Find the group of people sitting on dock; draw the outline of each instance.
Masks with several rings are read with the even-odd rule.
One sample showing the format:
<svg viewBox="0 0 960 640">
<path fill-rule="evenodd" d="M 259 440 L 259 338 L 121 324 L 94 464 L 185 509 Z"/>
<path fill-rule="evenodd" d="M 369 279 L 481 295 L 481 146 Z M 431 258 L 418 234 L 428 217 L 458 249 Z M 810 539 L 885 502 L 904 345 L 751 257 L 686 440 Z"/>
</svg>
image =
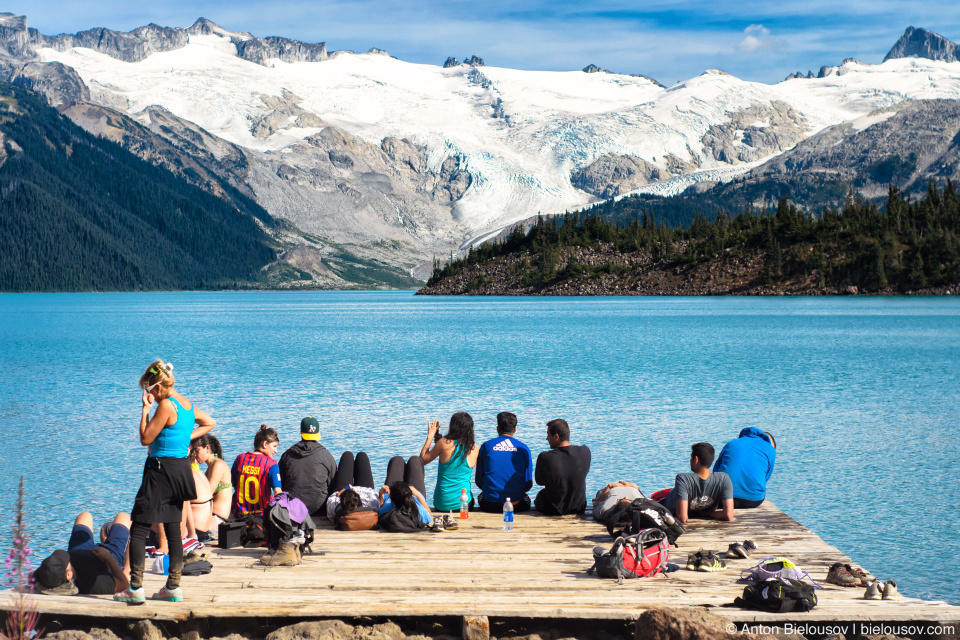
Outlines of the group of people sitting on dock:
<svg viewBox="0 0 960 640">
<path fill-rule="evenodd" d="M 539 454 L 535 466 L 529 447 L 517 438 L 517 416 L 506 411 L 497 415 L 497 436 L 478 445 L 475 441 L 473 418 L 465 412 L 454 413 L 443 436 L 439 421 L 430 421 L 420 454 L 405 460 L 399 455 L 389 460 L 384 481 L 377 490 L 367 453 L 344 451 L 338 462 L 320 442 L 320 424 L 313 416 L 301 420 L 300 439 L 276 460 L 280 440 L 276 431 L 263 424 L 254 437 L 253 450 L 239 455 L 231 467 L 226 464 L 219 441 L 209 433 L 216 425 L 213 419 L 174 389 L 173 365 L 159 360 L 151 364 L 140 379 L 142 410 L 139 432 L 141 445 L 149 447 L 141 484 L 129 516 L 123 512 L 102 528 L 96 543 L 91 513 L 79 514 L 65 551 L 59 549 L 43 561 L 33 576 L 37 591 L 50 594 L 113 594 L 115 600 L 135 605 L 146 601 L 143 585 L 148 537 L 154 537 L 157 549 L 170 555 L 166 585 L 151 597 L 155 600 L 181 601 L 180 581 L 185 549 L 195 546 L 221 522 L 262 518 L 276 495 L 298 500 L 313 521 L 326 517 L 342 529 L 381 528 L 392 531 L 442 530 L 445 519 L 433 513 L 457 511 L 465 497 L 470 509 L 500 513 L 508 500 L 516 513 L 533 509 L 551 517 L 585 512 L 587 505 L 586 482 L 592 455 L 587 446 L 571 444 L 568 422 L 557 418 L 546 423 L 547 450 Z M 677 474 L 674 486 L 652 495 L 685 523 L 691 515 L 733 521 L 735 509 L 759 507 L 774 467 L 776 444 L 771 434 L 749 427 L 726 445 L 714 464 L 714 448 L 706 442 L 692 445 L 689 473 Z M 593 517 L 602 521 L 619 507 L 643 496 L 635 483 L 619 481 L 604 486 L 593 499 Z M 438 468 L 432 511 L 426 497 L 425 466 L 436 460 Z M 532 501 L 528 495 L 535 483 L 543 487 Z M 474 483 L 481 491 L 473 497 Z"/>
</svg>

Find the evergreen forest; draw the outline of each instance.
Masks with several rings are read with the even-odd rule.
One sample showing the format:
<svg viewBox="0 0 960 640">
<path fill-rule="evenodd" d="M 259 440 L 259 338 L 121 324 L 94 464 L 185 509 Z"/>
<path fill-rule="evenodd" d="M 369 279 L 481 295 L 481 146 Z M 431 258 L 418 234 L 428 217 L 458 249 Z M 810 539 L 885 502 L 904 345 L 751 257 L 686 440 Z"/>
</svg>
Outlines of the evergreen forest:
<svg viewBox="0 0 960 640">
<path fill-rule="evenodd" d="M 241 282 L 255 280 L 261 267 L 275 259 L 277 249 L 267 232 L 278 223 L 256 203 L 234 190 L 222 199 L 134 156 L 115 143 L 88 134 L 48 106 L 40 96 L 15 85 L 0 83 L 0 284 L 0 292 L 162 290 L 235 288 Z"/>
<path fill-rule="evenodd" d="M 720 210 L 711 221 L 695 212 L 691 224 L 668 225 L 647 210 L 623 212 L 637 203 L 631 199 L 550 219 L 539 218 L 528 230 L 519 225 L 501 240 L 471 248 L 465 256 L 443 264 L 437 262 L 424 293 L 537 293 L 571 281 L 595 281 L 616 275 L 616 287 L 640 285 L 639 274 L 642 270 L 685 275 L 688 286 L 696 286 L 695 278 L 706 278 L 729 293 L 821 292 L 834 293 L 856 286 L 859 292 L 916 292 L 960 285 L 960 200 L 955 185 L 949 182 L 940 190 L 931 182 L 924 196 L 914 199 L 891 185 L 885 202 L 868 201 L 851 194 L 843 207 L 809 213 L 781 197 L 776 207 L 759 213 L 746 208 L 732 215 Z"/>
</svg>

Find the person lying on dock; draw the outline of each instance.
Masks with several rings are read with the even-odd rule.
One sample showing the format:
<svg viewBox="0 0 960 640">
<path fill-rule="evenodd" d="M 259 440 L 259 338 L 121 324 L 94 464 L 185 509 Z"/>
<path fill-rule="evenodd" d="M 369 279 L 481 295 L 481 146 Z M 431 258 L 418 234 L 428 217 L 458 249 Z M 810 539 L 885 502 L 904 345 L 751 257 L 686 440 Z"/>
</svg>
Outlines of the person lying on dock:
<svg viewBox="0 0 960 640">
<path fill-rule="evenodd" d="M 536 496 L 535 507 L 542 515 L 563 515 L 584 513 L 586 506 L 586 477 L 590 469 L 591 453 L 589 447 L 571 445 L 569 426 L 565 420 L 555 419 L 547 423 L 547 441 L 551 450 L 540 453 L 536 464 L 535 477 L 536 483 L 545 487 Z"/>
<path fill-rule="evenodd" d="M 93 519 L 89 512 L 83 512 L 77 516 L 69 539 L 67 551 L 58 550 L 42 561 L 39 567 L 33 574 L 35 587 L 40 593 L 50 595 L 73 595 L 77 594 L 110 595 L 124 591 L 129 586 L 129 555 L 128 548 L 131 520 L 129 514 L 119 513 L 111 523 L 101 527 L 99 544 L 94 542 Z"/>
<path fill-rule="evenodd" d="M 514 413 L 502 412 L 497 415 L 497 427 L 498 437 L 488 440 L 481 445 L 476 468 L 476 484 L 481 490 L 478 502 L 481 511 L 493 513 L 502 513 L 505 499 L 510 498 L 516 512 L 528 511 L 531 507 L 531 501 L 526 492 L 532 488 L 533 480 L 533 469 L 532 456 L 529 448 L 515 437 L 517 426 L 517 418 Z"/>
<path fill-rule="evenodd" d="M 729 475 L 733 488 L 734 508 L 739 509 L 759 507 L 765 499 L 766 485 L 773 473 L 776 455 L 776 441 L 770 433 L 754 427 L 742 429 L 737 439 L 730 441 L 723 447 L 713 467 L 713 472 L 724 472 Z"/>
<path fill-rule="evenodd" d="M 300 423 L 301 440 L 286 450 L 280 458 L 279 471 L 283 481 L 284 489 L 292 496 L 298 498 L 305 504 L 314 520 L 319 520 L 320 515 L 325 513 L 325 507 L 331 484 L 337 471 L 337 464 L 333 456 L 320 442 L 321 433 L 318 421 L 312 417 L 304 417 Z"/>
<path fill-rule="evenodd" d="M 704 517 L 728 521 L 734 521 L 733 488 L 729 476 L 722 472 L 711 473 L 710 468 L 715 455 L 715 448 L 708 443 L 702 442 L 691 445 L 690 472 L 676 475 L 674 488 L 654 493 L 650 498 L 658 501 L 673 513 L 681 523 L 686 523 L 689 517 Z"/>
<path fill-rule="evenodd" d="M 341 456 L 331 487 L 331 492 L 326 502 L 326 517 L 336 525 L 338 529 L 349 530 L 366 530 L 376 526 L 378 519 L 378 511 L 381 504 L 378 494 L 374 487 L 374 482 L 369 458 L 365 452 L 358 452 L 355 457 L 351 451 L 345 451 Z"/>
<path fill-rule="evenodd" d="M 594 520 L 606 523 L 607 518 L 616 511 L 619 505 L 622 511 L 624 505 L 628 505 L 636 499 L 644 497 L 638 486 L 631 482 L 622 480 L 608 484 L 599 490 L 593 500 L 592 509 Z"/>
<path fill-rule="evenodd" d="M 388 463 L 386 479 L 379 492 L 380 505 L 379 512 L 379 524 L 382 529 L 394 532 L 413 532 L 424 528 L 432 523 L 433 517 L 425 498 L 424 466 L 421 457 L 412 457 L 405 463 L 400 456 L 394 456 Z"/>
</svg>

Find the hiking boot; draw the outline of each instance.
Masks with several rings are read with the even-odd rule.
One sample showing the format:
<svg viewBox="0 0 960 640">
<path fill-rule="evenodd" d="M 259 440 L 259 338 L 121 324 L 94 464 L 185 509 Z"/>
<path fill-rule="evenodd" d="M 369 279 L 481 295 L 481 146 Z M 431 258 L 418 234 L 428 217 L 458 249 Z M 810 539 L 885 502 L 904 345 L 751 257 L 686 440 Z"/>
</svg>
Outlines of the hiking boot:
<svg viewBox="0 0 960 640">
<path fill-rule="evenodd" d="M 300 564 L 301 559 L 297 545 L 283 541 L 278 549 L 272 553 L 268 553 L 261 557 L 260 562 L 265 565 L 270 566 L 296 566 Z"/>
<path fill-rule="evenodd" d="M 116 601 L 134 605 L 144 604 L 146 600 L 144 589 L 142 588 L 133 589 L 128 587 L 127 589 L 114 594 L 113 599 Z"/>
<path fill-rule="evenodd" d="M 182 590 L 179 586 L 175 588 L 170 589 L 165 586 L 151 596 L 151 600 L 155 600 L 173 602 L 181 602 L 183 598 Z"/>
<path fill-rule="evenodd" d="M 737 542 L 731 542 L 725 556 L 727 558 L 740 558 L 744 559 L 749 557 L 750 553 L 745 546 Z"/>
<path fill-rule="evenodd" d="M 725 561 L 719 558 L 719 556 L 710 551 L 700 559 L 701 561 L 696 571 L 707 572 L 718 572 L 726 569 L 726 565 Z"/>
<path fill-rule="evenodd" d="M 456 519 L 451 515 L 447 514 L 443 516 L 443 525 L 445 530 L 459 530 L 459 525 Z"/>
<path fill-rule="evenodd" d="M 883 600 L 899 600 L 901 599 L 898 592 L 896 582 L 893 580 L 888 580 L 885 584 L 883 588 L 882 597 Z"/>
<path fill-rule="evenodd" d="M 867 587 L 864 594 L 863 599 L 868 600 L 881 600 L 882 589 L 885 587 L 880 581 L 872 581 Z"/>
<path fill-rule="evenodd" d="M 845 564 L 844 567 L 851 575 L 860 579 L 862 585 L 867 585 L 871 582 L 875 580 L 873 577 L 868 574 L 862 569 L 858 567 L 854 567 L 849 564 Z"/>
<path fill-rule="evenodd" d="M 840 586 L 849 587 L 863 586 L 862 580 L 849 572 L 842 563 L 837 562 L 830 566 L 826 578 L 826 582 Z"/>
</svg>

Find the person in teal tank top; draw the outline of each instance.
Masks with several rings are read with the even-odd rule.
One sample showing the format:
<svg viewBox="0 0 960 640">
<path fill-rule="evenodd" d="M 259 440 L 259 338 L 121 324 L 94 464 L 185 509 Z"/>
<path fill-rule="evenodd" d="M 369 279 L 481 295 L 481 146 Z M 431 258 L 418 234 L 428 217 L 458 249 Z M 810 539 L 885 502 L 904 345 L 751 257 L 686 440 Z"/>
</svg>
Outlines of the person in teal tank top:
<svg viewBox="0 0 960 640">
<path fill-rule="evenodd" d="M 142 586 L 145 567 L 145 540 L 152 525 L 160 525 L 168 541 L 170 562 L 166 585 L 150 599 L 168 601 L 181 601 L 183 597 L 179 584 L 183 562 L 183 550 L 181 538 L 181 524 L 184 503 L 197 498 L 196 484 L 188 457 L 191 439 L 203 436 L 216 426 L 215 420 L 174 389 L 173 365 L 159 360 L 150 365 L 140 379 L 142 410 L 139 428 L 140 444 L 149 448 L 141 482 L 132 508 L 129 546 L 130 574 L 128 588 L 114 594 L 115 600 L 129 604 L 141 604 L 147 600 Z M 149 416 L 155 402 L 157 410 Z"/>
<path fill-rule="evenodd" d="M 439 511 L 450 511 L 459 510 L 462 491 L 466 489 L 472 508 L 473 502 L 471 476 L 478 459 L 480 448 L 474 443 L 474 425 L 472 417 L 464 412 L 458 412 L 451 417 L 447 434 L 441 437 L 439 433 L 440 427 L 439 421 L 431 421 L 428 425 L 428 434 L 419 456 L 425 465 L 435 459 L 439 459 L 438 478 L 433 498 L 435 509 Z"/>
</svg>

